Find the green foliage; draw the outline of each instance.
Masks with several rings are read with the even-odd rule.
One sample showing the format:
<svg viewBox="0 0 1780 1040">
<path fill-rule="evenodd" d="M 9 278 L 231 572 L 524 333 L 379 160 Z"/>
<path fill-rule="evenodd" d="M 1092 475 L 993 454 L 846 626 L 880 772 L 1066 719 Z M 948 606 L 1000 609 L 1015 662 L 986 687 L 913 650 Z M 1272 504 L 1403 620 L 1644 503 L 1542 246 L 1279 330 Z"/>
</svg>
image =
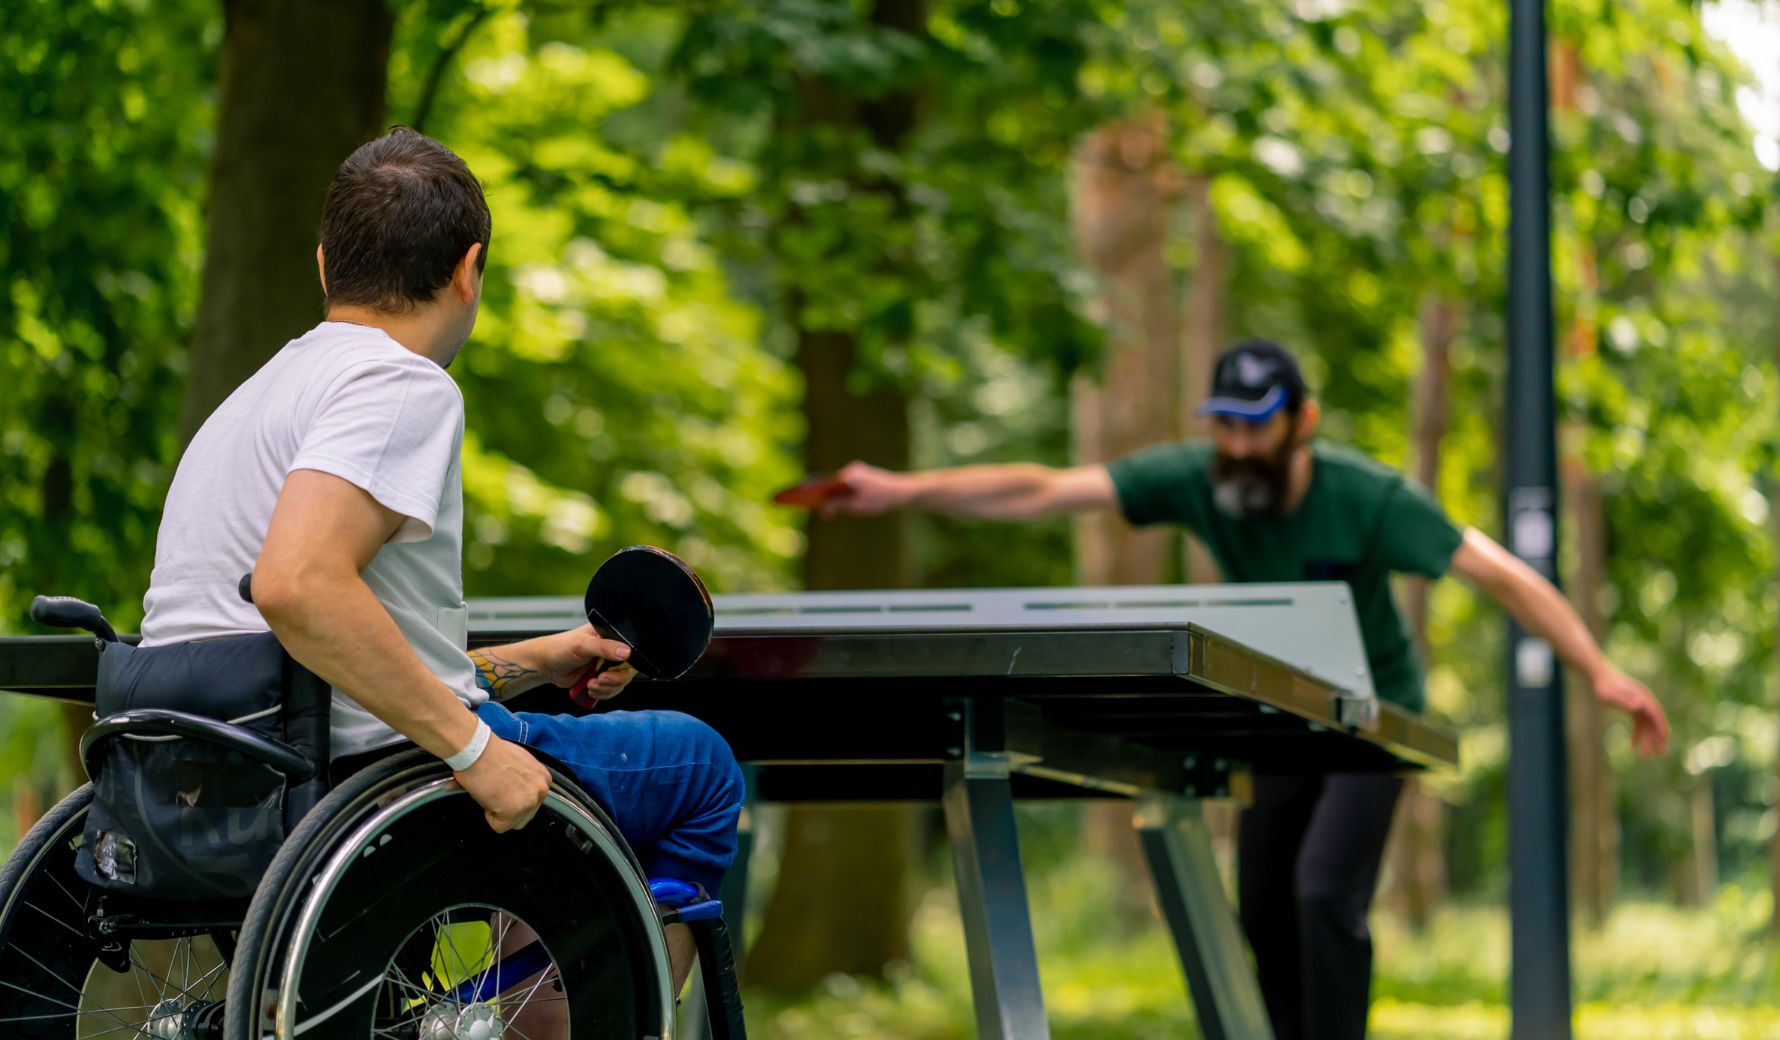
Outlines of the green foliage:
<svg viewBox="0 0 1780 1040">
<path fill-rule="evenodd" d="M 953 380 L 931 379 L 913 411 L 914 465 L 918 468 L 1067 458 L 1069 450 L 1067 405 L 1053 374 L 989 343 L 980 341 L 965 344 L 961 376 Z M 1073 520 L 1060 517 L 1016 525 L 924 514 L 916 518 L 914 542 L 925 585 L 933 587 L 1067 586 L 1076 579 L 1072 546 Z"/>
<path fill-rule="evenodd" d="M 176 424 L 201 243 L 201 202 L 207 169 L 203 129 L 211 121 L 211 62 L 197 59 L 221 26 L 212 4 L 125 2 L 68 4 L 22 0 L 0 13 L 0 106 L 10 116 L 0 147 L 0 368 L 8 389 L 8 407 L 0 412 L 0 631 L 17 630 L 31 595 L 52 591 L 98 601 L 120 625 L 134 625 L 152 556 L 154 525 L 177 450 Z"/>
<path fill-rule="evenodd" d="M 9 115 L 0 142 L 0 378 L 7 388 L 7 406 L 0 410 L 0 634 L 21 630 L 32 595 L 57 592 L 96 601 L 121 628 L 135 626 L 152 557 L 156 520 L 177 452 L 177 421 L 200 253 L 212 63 L 199 57 L 221 26 L 214 4 L 194 2 L 20 2 L 0 6 L 0 111 Z M 75 780 L 60 709 L 52 703 L 0 695 L 0 783 L 25 821 Z M 9 846 L 16 828 L 12 813 L 0 822 L 0 846 Z"/>
<path fill-rule="evenodd" d="M 717 592 L 783 587 L 785 565 L 802 544 L 789 515 L 765 502 L 767 491 L 792 479 L 793 383 L 785 364 L 760 345 L 760 315 L 733 297 L 718 258 L 683 199 L 734 200 L 754 189 L 754 172 L 688 135 L 663 135 L 639 145 L 608 136 L 608 120 L 650 98 L 652 80 L 583 25 L 563 23 L 551 34 L 516 8 L 487 16 L 456 59 L 462 70 L 437 97 L 427 129 L 457 150 L 485 183 L 495 222 L 478 331 L 454 368 L 466 392 L 466 589 L 473 595 L 578 592 L 592 561 L 620 545 L 648 541 L 673 547 L 701 570 Z M 404 24 L 392 68 L 393 113 L 408 111 L 429 67 L 414 59 L 439 26 L 418 17 Z"/>
<path fill-rule="evenodd" d="M 1772 899 L 1728 886 L 1708 909 L 1690 912 L 1649 904 L 1622 905 L 1601 929 L 1579 931 L 1574 948 L 1578 1038 L 1768 1037 L 1780 1026 L 1780 977 L 1764 930 Z M 1133 931 L 1115 909 L 1123 881 L 1111 864 L 1074 855 L 1072 841 L 1046 841 L 1051 832 L 1073 834 L 1074 807 L 1021 809 L 1022 853 L 1028 863 L 1035 938 L 1053 1035 L 1088 1040 L 1195 1036 L 1192 1011 L 1175 951 L 1158 918 Z M 1373 915 L 1377 963 L 1370 1036 L 1416 1040 L 1427 1037 L 1499 1038 L 1507 1034 L 1508 930 L 1502 909 L 1455 906 L 1442 910 L 1425 933 L 1412 933 L 1387 916 Z M 837 975 L 812 997 L 795 1003 L 749 993 L 750 1032 L 771 1040 L 898 1037 L 936 1040 L 974 1036 L 966 961 L 955 901 L 948 883 L 928 896 L 916 917 L 915 959 L 882 987 Z"/>
<path fill-rule="evenodd" d="M 957 378 L 972 341 L 992 344 L 1067 372 L 1093 351 L 1098 337 L 1081 315 L 1085 285 L 1071 256 L 1063 169 L 1075 137 L 1111 112 L 1084 97 L 1076 85 L 1092 39 L 1104 33 L 1100 4 L 933 3 L 922 35 L 876 22 L 862 6 L 844 0 L 756 1 L 705 6 L 690 16 L 669 68 L 695 103 L 693 123 L 761 169 L 761 184 L 728 224 L 735 254 L 766 263 L 788 327 L 853 332 L 864 350 L 860 380 L 889 379 L 911 388 L 923 377 Z"/>
</svg>

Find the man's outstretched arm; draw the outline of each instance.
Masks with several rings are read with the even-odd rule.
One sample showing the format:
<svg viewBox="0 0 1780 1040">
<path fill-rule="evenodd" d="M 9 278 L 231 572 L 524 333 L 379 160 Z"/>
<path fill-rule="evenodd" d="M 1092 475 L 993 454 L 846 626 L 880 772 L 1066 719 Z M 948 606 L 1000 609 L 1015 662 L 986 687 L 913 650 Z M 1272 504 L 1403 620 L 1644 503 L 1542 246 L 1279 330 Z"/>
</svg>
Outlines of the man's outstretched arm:
<svg viewBox="0 0 1780 1040">
<path fill-rule="evenodd" d="M 1452 562 L 1452 572 L 1498 601 L 1525 630 L 1548 641 L 1558 657 L 1585 677 L 1600 700 L 1632 715 L 1634 746 L 1647 757 L 1665 751 L 1670 727 L 1661 707 L 1649 689 L 1608 662 L 1586 626 L 1562 594 L 1540 574 L 1479 530 L 1469 528 Z"/>
<path fill-rule="evenodd" d="M 1061 469 L 1028 463 L 974 466 L 914 472 L 894 472 L 854 461 L 836 474 L 853 492 L 825 506 L 826 512 L 874 515 L 898 508 L 913 507 L 946 514 L 1002 520 L 1024 520 L 1060 513 L 1116 508 L 1118 499 L 1107 468 L 1097 465 Z"/>
</svg>

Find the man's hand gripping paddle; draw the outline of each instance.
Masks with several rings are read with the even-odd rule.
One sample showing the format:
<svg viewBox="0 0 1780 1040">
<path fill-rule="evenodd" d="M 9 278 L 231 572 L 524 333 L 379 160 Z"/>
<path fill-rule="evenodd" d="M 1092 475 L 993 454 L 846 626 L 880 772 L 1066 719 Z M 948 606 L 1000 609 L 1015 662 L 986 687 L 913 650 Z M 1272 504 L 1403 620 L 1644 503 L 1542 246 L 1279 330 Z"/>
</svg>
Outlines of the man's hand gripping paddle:
<svg viewBox="0 0 1780 1040">
<path fill-rule="evenodd" d="M 619 550 L 599 567 L 589 584 L 584 599 L 586 618 L 601 637 L 626 643 L 631 649 L 627 662 L 649 679 L 670 680 L 682 676 L 702 657 L 713 631 L 714 616 L 711 598 L 696 570 L 673 554 L 657 547 L 638 545 Z M 597 661 L 585 671 L 570 693 L 577 704 L 590 708 L 597 702 L 586 694 L 590 682 L 613 662 Z"/>
</svg>

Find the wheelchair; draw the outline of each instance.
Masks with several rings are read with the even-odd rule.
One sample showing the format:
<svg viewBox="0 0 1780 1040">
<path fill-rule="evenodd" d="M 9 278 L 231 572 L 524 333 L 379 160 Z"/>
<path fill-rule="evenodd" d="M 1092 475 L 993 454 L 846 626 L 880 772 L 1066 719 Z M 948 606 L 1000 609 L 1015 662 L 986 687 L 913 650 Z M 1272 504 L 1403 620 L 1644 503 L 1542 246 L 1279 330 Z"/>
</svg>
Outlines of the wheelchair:
<svg viewBox="0 0 1780 1040">
<path fill-rule="evenodd" d="M 42 623 L 91 631 L 102 660 L 97 720 L 80 741 L 91 782 L 57 804 L 26 834 L 0 871 L 0 1036 L 27 1040 L 530 1040 L 527 1024 L 565 1007 L 571 1040 L 668 1040 L 678 1034 L 664 926 L 680 921 L 691 925 L 710 1009 L 709 1035 L 720 1040 L 745 1036 L 733 958 L 721 905 L 682 881 L 649 878 L 604 812 L 553 762 L 550 792 L 534 819 L 523 829 L 496 835 L 441 761 L 418 750 L 398 751 L 342 776 L 327 763 L 329 686 L 285 656 L 272 639 L 221 647 L 213 656 L 276 654 L 275 704 L 242 712 L 226 676 L 173 708 L 106 704 L 107 664 L 147 653 L 121 641 L 95 607 L 73 599 L 38 597 L 31 616 Z"/>
</svg>

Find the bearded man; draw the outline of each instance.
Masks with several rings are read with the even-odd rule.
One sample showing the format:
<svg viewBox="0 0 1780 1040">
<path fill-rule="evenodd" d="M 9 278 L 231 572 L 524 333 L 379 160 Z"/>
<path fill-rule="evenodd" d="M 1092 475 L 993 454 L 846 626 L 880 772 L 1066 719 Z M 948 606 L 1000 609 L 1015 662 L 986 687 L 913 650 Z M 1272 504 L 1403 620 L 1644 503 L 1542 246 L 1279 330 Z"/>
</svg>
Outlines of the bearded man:
<svg viewBox="0 0 1780 1040">
<path fill-rule="evenodd" d="M 1172 522 L 1203 540 L 1229 582 L 1343 581 L 1350 587 L 1378 697 L 1416 713 L 1425 708 L 1421 667 L 1389 586 L 1392 572 L 1438 578 L 1451 571 L 1497 601 L 1530 633 L 1548 640 L 1558 657 L 1586 678 L 1602 702 L 1631 714 L 1634 745 L 1648 757 L 1665 749 L 1669 724 L 1650 690 L 1609 663 L 1581 620 L 1553 585 L 1482 532 L 1457 527 L 1428 492 L 1399 473 L 1355 451 L 1314 440 L 1320 415 L 1293 356 L 1276 343 L 1256 340 L 1233 346 L 1216 361 L 1211 396 L 1199 409 L 1214 420 L 1211 441 L 1159 444 L 1107 464 L 1060 469 L 1033 464 L 990 465 L 898 474 L 854 461 L 838 474 L 852 493 L 831 501 L 828 511 L 874 514 L 903 506 L 1004 521 L 1116 508 L 1134 526 Z M 1366 918 L 1402 779 L 1390 774 L 1256 775 L 1253 802 L 1241 815 L 1237 842 L 1240 918 L 1255 955 L 1262 992 L 1278 1039 L 1363 1037 L 1367 1025 L 1372 949 Z"/>
</svg>

